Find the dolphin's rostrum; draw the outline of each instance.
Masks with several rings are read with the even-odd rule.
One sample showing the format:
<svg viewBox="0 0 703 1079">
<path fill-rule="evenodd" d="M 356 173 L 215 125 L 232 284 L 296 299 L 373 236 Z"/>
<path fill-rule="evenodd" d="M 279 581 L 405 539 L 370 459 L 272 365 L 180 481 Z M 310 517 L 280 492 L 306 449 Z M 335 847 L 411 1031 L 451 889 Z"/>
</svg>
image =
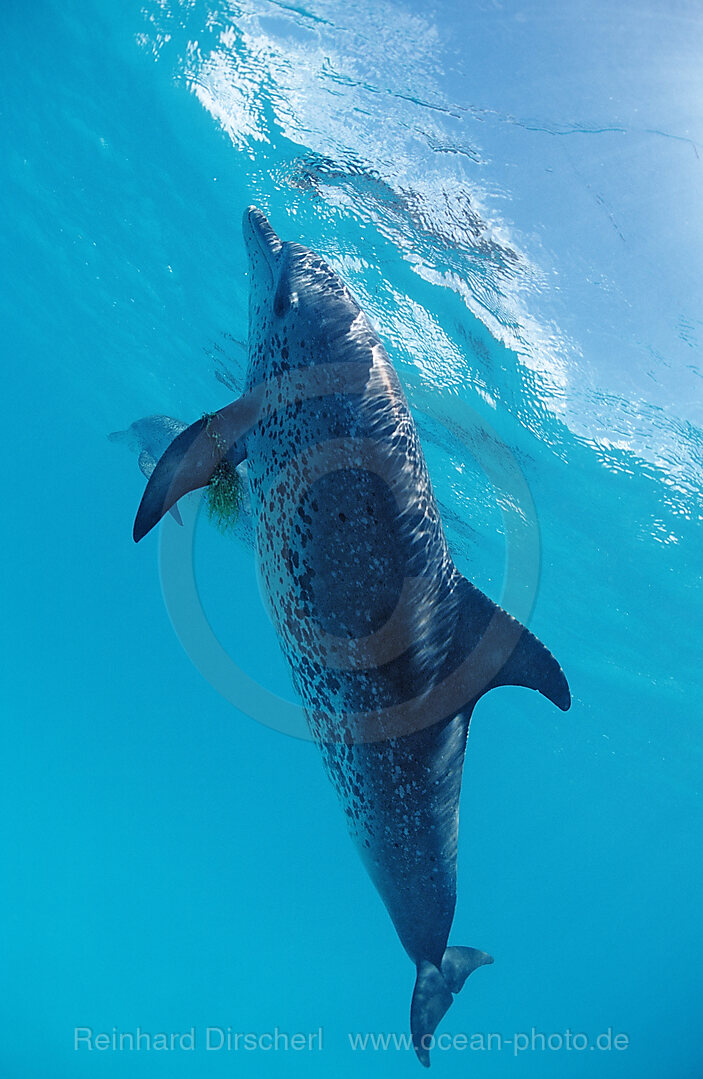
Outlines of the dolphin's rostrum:
<svg viewBox="0 0 703 1079">
<path fill-rule="evenodd" d="M 270 612 L 326 769 L 344 809 L 350 833 L 417 972 L 410 1017 L 413 1043 L 421 1063 L 428 1065 L 432 1034 L 471 971 L 494 960 L 477 949 L 447 945 L 455 907 L 459 793 L 470 717 L 479 698 L 492 687 L 511 684 L 536 689 L 565 711 L 571 703 L 567 682 L 556 660 L 538 639 L 460 575 L 450 556 L 417 433 L 402 388 L 378 335 L 340 278 L 321 258 L 299 244 L 280 241 L 262 212 L 251 207 L 243 219 L 250 264 L 249 361 L 245 394 L 225 408 L 196 422 L 173 441 L 153 471 L 137 515 L 133 536 L 139 541 L 185 492 L 207 485 L 223 456 L 234 466 L 246 459 L 261 576 Z"/>
</svg>

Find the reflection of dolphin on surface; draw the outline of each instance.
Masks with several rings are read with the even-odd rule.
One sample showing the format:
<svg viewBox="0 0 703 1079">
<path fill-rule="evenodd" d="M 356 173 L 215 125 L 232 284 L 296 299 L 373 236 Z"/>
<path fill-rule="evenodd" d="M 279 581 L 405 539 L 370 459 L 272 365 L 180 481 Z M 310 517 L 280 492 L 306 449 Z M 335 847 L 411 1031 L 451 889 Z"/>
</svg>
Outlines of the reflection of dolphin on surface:
<svg viewBox="0 0 703 1079">
<path fill-rule="evenodd" d="M 564 711 L 571 705 L 568 685 L 559 664 L 541 642 L 460 574 L 449 553 L 416 428 L 396 373 L 375 330 L 341 280 L 323 260 L 299 244 L 281 242 L 262 213 L 252 208 L 244 217 L 244 232 L 250 259 L 249 365 L 244 396 L 193 424 L 169 446 L 150 478 L 133 527 L 139 541 L 185 492 L 210 484 L 224 458 L 235 466 L 246 458 L 262 584 L 276 629 L 329 776 L 342 803 L 350 833 L 417 972 L 410 1016 L 413 1043 L 420 1061 L 427 1066 L 436 1027 L 471 972 L 493 959 L 475 948 L 447 946 L 455 909 L 459 798 L 470 717 L 481 696 L 495 686 L 514 685 L 536 689 Z"/>
<path fill-rule="evenodd" d="M 137 454 L 139 467 L 148 480 L 158 461 L 166 449 L 177 436 L 187 429 L 187 424 L 170 416 L 155 414 L 136 421 L 123 431 L 115 431 L 108 435 L 110 441 L 125 445 L 128 449 Z M 250 548 L 255 547 L 251 519 L 251 510 L 248 492 L 248 485 L 244 482 L 242 489 L 242 498 L 239 507 L 240 511 L 232 534 Z M 180 526 L 183 522 L 177 505 L 173 505 L 169 511 Z M 246 481 L 247 469 L 246 462 L 241 462 L 236 468 L 243 480 Z"/>
</svg>

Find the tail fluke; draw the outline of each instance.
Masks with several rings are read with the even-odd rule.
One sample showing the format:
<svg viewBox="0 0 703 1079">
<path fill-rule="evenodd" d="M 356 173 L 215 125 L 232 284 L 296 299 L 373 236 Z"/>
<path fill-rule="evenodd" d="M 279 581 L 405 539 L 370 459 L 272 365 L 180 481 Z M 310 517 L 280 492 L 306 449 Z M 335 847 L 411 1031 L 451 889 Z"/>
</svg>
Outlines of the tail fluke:
<svg viewBox="0 0 703 1079">
<path fill-rule="evenodd" d="M 419 965 L 411 1005 L 410 1021 L 413 1046 L 420 1062 L 426 1067 L 430 1067 L 429 1043 L 434 1031 L 452 1003 L 452 994 L 440 970 L 428 961 L 422 961 Z"/>
<path fill-rule="evenodd" d="M 493 957 L 487 953 L 473 948 L 458 946 L 446 948 L 441 965 L 441 972 L 448 986 L 453 994 L 459 993 L 468 977 L 474 970 L 483 965 L 488 965 L 494 962 Z"/>
<path fill-rule="evenodd" d="M 480 966 L 493 963 L 493 958 L 485 952 L 466 947 L 449 947 L 444 954 L 440 969 L 426 960 L 420 961 L 411 1005 L 410 1021 L 413 1046 L 420 1062 L 426 1067 L 430 1067 L 430 1050 L 435 1030 L 452 1003 L 453 995 L 460 991 L 469 975 Z"/>
</svg>

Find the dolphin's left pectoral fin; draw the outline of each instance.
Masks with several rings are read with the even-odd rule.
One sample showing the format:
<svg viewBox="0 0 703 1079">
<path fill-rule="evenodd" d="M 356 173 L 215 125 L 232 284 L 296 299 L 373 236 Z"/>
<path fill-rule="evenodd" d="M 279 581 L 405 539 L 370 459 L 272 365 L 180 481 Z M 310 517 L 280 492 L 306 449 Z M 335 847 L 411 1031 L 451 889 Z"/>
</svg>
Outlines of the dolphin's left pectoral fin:
<svg viewBox="0 0 703 1079">
<path fill-rule="evenodd" d="M 143 495 L 134 524 L 133 535 L 135 542 L 141 540 L 176 503 L 186 493 L 208 485 L 220 463 L 225 459 L 234 468 L 246 458 L 246 435 L 258 417 L 259 403 L 257 395 L 252 393 L 241 398 L 217 412 L 202 417 L 176 437 L 156 464 Z"/>
<path fill-rule="evenodd" d="M 571 699 L 568 682 L 560 665 L 546 646 L 522 624 L 511 616 L 468 581 L 462 577 L 458 637 L 459 646 L 466 657 L 467 679 L 471 689 L 470 697 L 474 700 L 493 687 L 513 685 L 537 690 L 565 712 L 570 707 Z"/>
<path fill-rule="evenodd" d="M 138 461 L 140 469 L 146 478 L 150 478 L 156 466 L 156 462 L 152 456 L 147 451 L 142 450 L 139 456 Z M 177 505 L 174 504 L 170 509 L 169 512 L 178 525 L 183 526 L 183 521 Z"/>
</svg>

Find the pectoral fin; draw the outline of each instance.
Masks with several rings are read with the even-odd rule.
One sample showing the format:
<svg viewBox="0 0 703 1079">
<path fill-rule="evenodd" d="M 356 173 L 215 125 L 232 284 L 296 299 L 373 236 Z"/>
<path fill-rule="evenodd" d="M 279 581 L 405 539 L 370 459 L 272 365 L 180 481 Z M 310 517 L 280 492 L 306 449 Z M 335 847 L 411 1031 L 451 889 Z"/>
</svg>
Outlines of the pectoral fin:
<svg viewBox="0 0 703 1079">
<path fill-rule="evenodd" d="M 139 454 L 138 462 L 140 469 L 146 478 L 150 478 L 156 466 L 156 462 L 152 456 L 145 449 Z M 173 505 L 168 512 L 181 527 L 183 522 L 177 505 Z"/>
<path fill-rule="evenodd" d="M 136 516 L 133 532 L 135 542 L 141 540 L 176 503 L 186 493 L 207 485 L 221 461 L 226 458 L 234 468 L 246 457 L 246 436 L 258 416 L 259 402 L 256 394 L 248 394 L 215 413 L 202 417 L 176 437 L 157 463 L 150 477 Z"/>
</svg>

